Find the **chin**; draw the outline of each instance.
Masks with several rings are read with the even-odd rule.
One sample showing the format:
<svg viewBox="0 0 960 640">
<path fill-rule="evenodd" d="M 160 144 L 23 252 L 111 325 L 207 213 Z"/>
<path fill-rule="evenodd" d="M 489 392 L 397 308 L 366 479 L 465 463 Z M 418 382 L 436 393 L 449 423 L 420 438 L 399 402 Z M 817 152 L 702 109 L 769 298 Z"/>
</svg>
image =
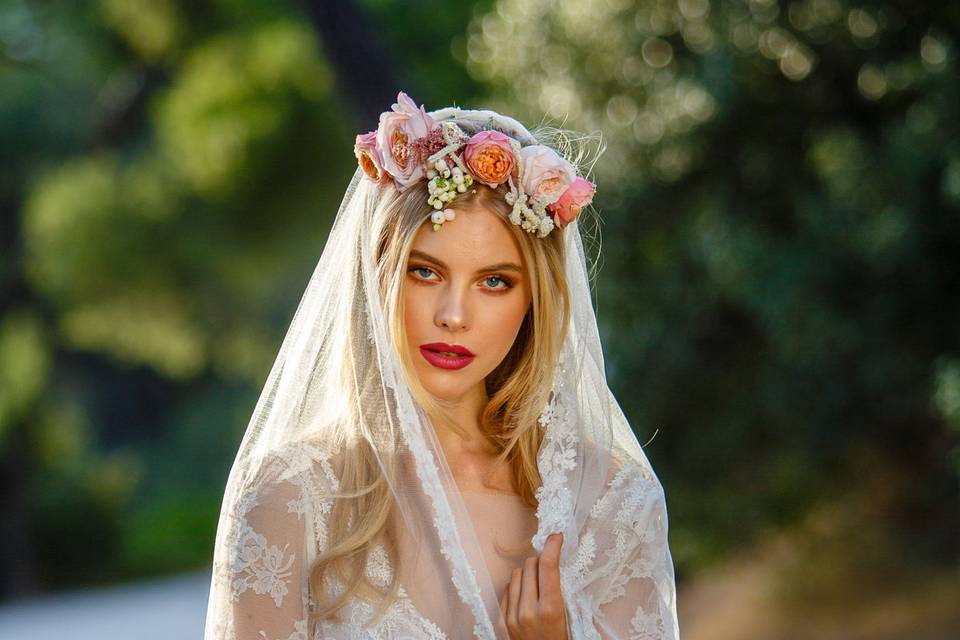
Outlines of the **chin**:
<svg viewBox="0 0 960 640">
<path fill-rule="evenodd" d="M 456 401 L 461 399 L 473 387 L 475 383 L 466 384 L 461 381 L 441 381 L 421 378 L 424 387 L 429 394 L 435 398 L 442 401 Z"/>
<path fill-rule="evenodd" d="M 443 401 L 457 401 L 461 399 L 483 379 L 477 380 L 474 375 L 467 376 L 465 371 L 444 371 L 428 365 L 423 369 L 418 369 L 417 374 L 422 385 L 427 392 L 436 399 Z"/>
</svg>

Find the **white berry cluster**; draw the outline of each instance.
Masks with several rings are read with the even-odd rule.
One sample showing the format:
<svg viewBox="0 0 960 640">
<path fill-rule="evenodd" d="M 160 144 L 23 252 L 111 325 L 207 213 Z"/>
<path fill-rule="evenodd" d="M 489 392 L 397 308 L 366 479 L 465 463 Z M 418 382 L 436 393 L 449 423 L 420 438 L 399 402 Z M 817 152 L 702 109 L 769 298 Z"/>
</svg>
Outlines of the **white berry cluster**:
<svg viewBox="0 0 960 640">
<path fill-rule="evenodd" d="M 518 195 L 511 191 L 504 195 L 507 203 L 513 206 L 509 219 L 514 224 L 531 233 L 537 233 L 538 237 L 545 237 L 554 229 L 555 225 L 553 220 L 546 210 L 546 206 L 539 197 L 529 199 L 531 204 L 526 203 L 527 198 L 523 195 L 522 190 Z M 517 199 L 517 195 L 522 196 Z"/>
<path fill-rule="evenodd" d="M 451 203 L 459 193 L 463 193 L 472 186 L 474 179 L 470 173 L 465 171 L 459 166 L 449 167 L 445 158 L 440 157 L 428 170 L 427 174 L 429 181 L 427 186 L 429 194 L 428 203 L 437 210 L 430 216 L 434 226 L 434 230 L 438 231 L 445 220 L 455 220 L 455 212 L 449 209 L 443 210 L 444 205 Z"/>
<path fill-rule="evenodd" d="M 439 158 L 428 171 L 427 175 L 429 179 L 428 190 L 429 194 L 428 203 L 438 210 L 442 209 L 445 204 L 452 202 L 458 193 L 464 193 L 473 183 L 474 179 L 472 175 L 462 170 L 459 166 L 455 166 L 451 169 L 444 158 Z"/>
<path fill-rule="evenodd" d="M 431 215 L 431 220 L 433 224 L 434 231 L 439 231 L 443 223 L 448 220 L 454 220 L 456 216 L 454 209 L 446 209 L 441 211 L 434 211 Z"/>
</svg>

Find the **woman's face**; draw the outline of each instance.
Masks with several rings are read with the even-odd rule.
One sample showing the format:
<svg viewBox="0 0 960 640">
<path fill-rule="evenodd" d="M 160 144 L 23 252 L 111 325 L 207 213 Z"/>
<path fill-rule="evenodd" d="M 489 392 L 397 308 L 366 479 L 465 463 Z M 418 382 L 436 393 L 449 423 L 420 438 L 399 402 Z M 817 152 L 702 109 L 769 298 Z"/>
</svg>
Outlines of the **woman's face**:
<svg viewBox="0 0 960 640">
<path fill-rule="evenodd" d="M 530 287 L 518 242 L 499 216 L 481 207 L 457 209 L 455 220 L 444 222 L 440 231 L 434 232 L 429 220 L 416 233 L 406 268 L 404 291 L 406 335 L 418 378 L 429 393 L 439 400 L 457 401 L 479 384 L 501 363 L 511 348 L 531 303 Z M 467 349 L 472 357 L 441 355 L 449 347 Z"/>
</svg>

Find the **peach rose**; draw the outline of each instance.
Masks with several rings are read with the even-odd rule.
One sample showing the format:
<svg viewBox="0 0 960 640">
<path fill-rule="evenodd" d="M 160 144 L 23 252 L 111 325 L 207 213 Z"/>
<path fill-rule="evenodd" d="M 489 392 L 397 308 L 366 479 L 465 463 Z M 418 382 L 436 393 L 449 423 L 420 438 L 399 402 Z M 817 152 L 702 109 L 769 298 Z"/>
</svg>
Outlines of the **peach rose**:
<svg viewBox="0 0 960 640">
<path fill-rule="evenodd" d="M 549 147 L 542 145 L 529 145 L 521 149 L 519 161 L 522 168 L 522 178 L 524 191 L 532 198 L 541 197 L 546 205 L 552 204 L 558 200 L 576 178 L 576 172 L 572 164 Z"/>
<path fill-rule="evenodd" d="M 493 188 L 506 181 L 513 171 L 515 164 L 515 157 L 510 138 L 501 132 L 494 130 L 484 130 L 475 134 L 467 141 L 463 154 L 464 162 L 474 177 L 479 181 Z"/>
<path fill-rule="evenodd" d="M 369 179 L 375 182 L 380 183 L 385 182 L 390 176 L 384 171 L 381 157 L 379 151 L 376 147 L 376 130 L 365 134 L 357 135 L 354 150 L 359 165 Z"/>
<path fill-rule="evenodd" d="M 575 219 L 582 209 L 591 203 L 596 189 L 596 185 L 578 176 L 556 202 L 547 208 L 553 213 L 554 223 L 559 227 L 565 226 Z"/>
<path fill-rule="evenodd" d="M 418 157 L 413 143 L 417 140 L 425 137 L 437 126 L 431 116 L 427 114 L 422 105 L 418 109 L 414 101 L 402 91 L 398 93 L 397 103 L 392 105 L 392 110 L 381 114 L 376 137 L 376 146 L 381 156 L 383 168 L 392 176 L 400 191 L 404 190 L 419 181 L 424 175 L 424 168 Z"/>
</svg>

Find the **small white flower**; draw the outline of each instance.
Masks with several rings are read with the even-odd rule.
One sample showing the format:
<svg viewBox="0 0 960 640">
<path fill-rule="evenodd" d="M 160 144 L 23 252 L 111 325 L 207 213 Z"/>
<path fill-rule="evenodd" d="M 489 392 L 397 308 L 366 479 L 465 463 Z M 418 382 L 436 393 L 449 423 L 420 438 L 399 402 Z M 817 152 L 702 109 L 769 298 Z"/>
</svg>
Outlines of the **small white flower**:
<svg viewBox="0 0 960 640">
<path fill-rule="evenodd" d="M 555 226 L 551 218 L 545 216 L 540 223 L 540 237 L 544 237 L 550 233 Z"/>
<path fill-rule="evenodd" d="M 445 214 L 441 211 L 436 211 L 432 213 L 431 218 L 432 222 L 436 224 L 442 224 L 445 219 Z"/>
</svg>

